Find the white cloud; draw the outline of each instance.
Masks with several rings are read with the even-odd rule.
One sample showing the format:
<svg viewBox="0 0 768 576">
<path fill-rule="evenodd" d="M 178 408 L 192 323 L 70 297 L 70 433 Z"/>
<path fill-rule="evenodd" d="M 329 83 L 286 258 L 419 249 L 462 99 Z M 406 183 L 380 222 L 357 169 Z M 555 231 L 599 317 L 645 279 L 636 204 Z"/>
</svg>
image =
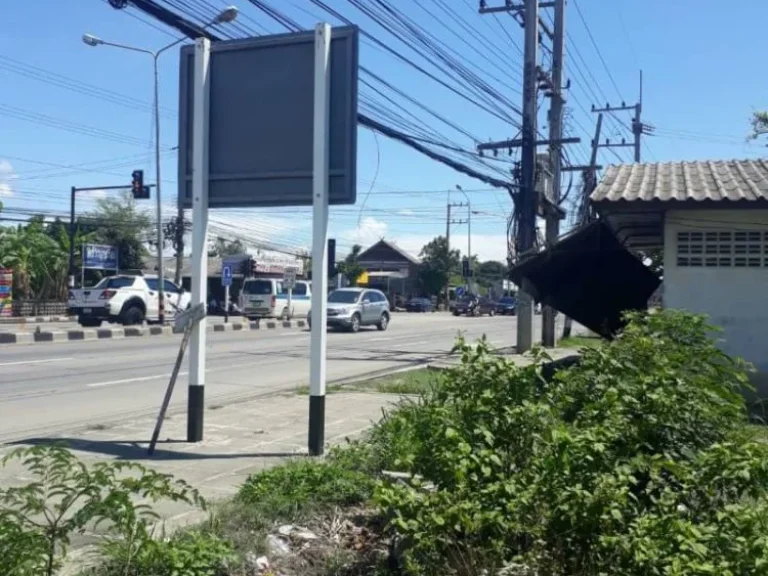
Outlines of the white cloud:
<svg viewBox="0 0 768 576">
<path fill-rule="evenodd" d="M 472 252 L 480 261 L 493 260 L 505 262 L 507 254 L 507 240 L 504 234 L 473 234 L 471 238 L 472 246 Z M 400 235 L 396 238 L 388 238 L 388 240 L 395 240 L 400 247 L 414 255 L 418 255 L 424 245 L 434 239 L 433 235 L 416 234 Z M 467 234 L 451 234 L 451 248 L 459 250 L 463 257 L 467 252 Z"/>
<path fill-rule="evenodd" d="M 80 192 L 76 195 L 81 198 L 96 199 L 102 199 L 107 197 L 107 191 L 102 189 L 97 189 L 93 190 L 87 190 Z"/>
<path fill-rule="evenodd" d="M 388 227 L 386 223 L 378 220 L 372 217 L 366 217 L 361 219 L 359 225 L 353 229 L 341 232 L 339 236 L 342 241 L 347 244 L 360 244 L 365 248 L 379 241 L 380 239 L 385 238 Z"/>
<path fill-rule="evenodd" d="M 0 159 L 0 196 L 10 196 L 13 194 L 13 190 L 11 186 L 11 181 L 16 179 L 17 175 L 14 170 L 13 166 L 9 160 L 5 159 Z"/>
</svg>

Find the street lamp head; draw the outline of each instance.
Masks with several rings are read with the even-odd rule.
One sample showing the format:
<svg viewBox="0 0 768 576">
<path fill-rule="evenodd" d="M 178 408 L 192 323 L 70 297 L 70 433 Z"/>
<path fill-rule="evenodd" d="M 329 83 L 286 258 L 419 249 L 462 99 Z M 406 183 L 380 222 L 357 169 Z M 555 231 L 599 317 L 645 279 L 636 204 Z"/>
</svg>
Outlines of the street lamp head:
<svg viewBox="0 0 768 576">
<path fill-rule="evenodd" d="M 460 191 L 464 191 L 463 190 L 461 186 L 457 184 L 456 186 L 455 184 L 455 188 Z"/>
<path fill-rule="evenodd" d="M 217 16 L 215 20 L 216 24 L 228 23 L 233 21 L 237 18 L 239 11 L 236 6 L 229 6 L 220 12 Z"/>
<path fill-rule="evenodd" d="M 90 46 L 97 46 L 105 43 L 99 38 L 90 34 L 84 34 L 82 37 L 82 41 L 86 44 Z"/>
</svg>

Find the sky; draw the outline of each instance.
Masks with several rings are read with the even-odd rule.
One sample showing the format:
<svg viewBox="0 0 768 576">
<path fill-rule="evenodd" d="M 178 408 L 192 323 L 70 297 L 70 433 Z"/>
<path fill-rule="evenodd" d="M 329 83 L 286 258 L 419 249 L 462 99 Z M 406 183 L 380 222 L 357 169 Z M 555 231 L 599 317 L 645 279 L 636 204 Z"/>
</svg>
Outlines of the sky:
<svg viewBox="0 0 768 576">
<path fill-rule="evenodd" d="M 133 169 L 144 169 L 146 182 L 154 182 L 152 115 L 152 61 L 148 55 L 105 46 L 89 47 L 80 40 L 85 32 L 109 41 L 155 50 L 173 41 L 179 34 L 132 8 L 115 10 L 104 0 L 6 0 L 0 4 L 0 198 L 6 225 L 35 213 L 68 215 L 70 188 L 128 185 Z M 566 19 L 566 134 L 581 137 L 582 143 L 567 146 L 572 164 L 587 164 L 596 118 L 591 106 L 634 104 L 639 97 L 639 70 L 643 70 L 643 121 L 655 127 L 655 135 L 643 138 L 642 161 L 665 162 L 760 157 L 765 144 L 746 141 L 751 112 L 768 107 L 768 89 L 762 71 L 768 3 L 761 0 L 735 0 L 727 11 L 715 0 L 569 0 Z M 436 69 L 427 49 L 407 43 L 357 8 L 382 6 L 375 0 L 325 0 L 325 4 L 369 33 L 361 39 L 361 111 L 397 129 L 416 125 L 469 153 L 478 142 L 516 137 L 519 123 L 523 31 L 510 15 L 478 15 L 476 0 L 390 0 L 384 3 L 409 19 L 485 84 L 484 100 L 452 69 Z M 331 208 L 330 230 L 342 255 L 355 243 L 367 246 L 383 238 L 416 255 L 425 243 L 446 231 L 446 202 L 471 202 L 472 251 L 482 260 L 505 260 L 507 218 L 513 206 L 507 193 L 457 172 L 385 136 L 361 127 L 358 131 L 357 204 Z M 210 213 L 211 234 L 242 240 L 254 247 L 275 246 L 290 253 L 310 248 L 312 215 L 307 208 L 264 210 L 217 210 Z M 178 50 L 172 49 L 160 58 L 160 80 L 163 218 L 174 214 L 177 189 Z M 258 7 L 258 1 L 232 0 L 241 12 L 236 22 L 215 29 L 223 37 L 286 32 Z M 320 20 L 341 23 L 311 0 L 262 0 L 262 4 L 277 8 L 307 30 Z M 165 5 L 206 19 L 230 3 L 223 0 L 166 0 Z M 492 175 L 508 174 L 513 161 L 504 151 L 496 160 L 463 154 L 462 159 Z M 631 140 L 629 111 L 605 118 L 603 138 Z M 632 161 L 631 147 L 599 151 L 600 165 Z M 466 254 L 467 224 L 458 222 L 451 227 L 451 246 Z M 78 214 L 93 208 L 95 200 L 112 192 L 98 191 L 77 196 Z M 546 131 L 546 98 L 540 98 L 539 130 Z M 467 220 L 467 207 L 454 207 L 454 219 Z M 545 48 L 539 51 L 543 68 L 549 66 L 549 55 Z M 381 79 L 410 98 L 406 100 L 374 78 Z M 573 181 L 566 207 L 576 197 L 577 181 Z M 488 6 L 502 5 L 504 0 L 488 0 Z M 155 215 L 153 199 L 145 208 Z"/>
</svg>

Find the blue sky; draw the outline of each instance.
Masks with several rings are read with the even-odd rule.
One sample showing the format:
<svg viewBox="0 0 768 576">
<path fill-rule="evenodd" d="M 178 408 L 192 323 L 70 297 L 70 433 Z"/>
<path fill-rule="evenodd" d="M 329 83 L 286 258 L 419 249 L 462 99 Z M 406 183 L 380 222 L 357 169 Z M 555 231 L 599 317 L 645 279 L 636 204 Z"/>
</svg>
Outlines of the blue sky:
<svg viewBox="0 0 768 576">
<path fill-rule="evenodd" d="M 88 47 L 80 41 L 85 31 L 111 41 L 155 49 L 172 41 L 176 34 L 133 9 L 115 11 L 103 0 L 40 0 L 8 3 L 3 7 L 0 46 L 0 190 L 7 218 L 23 217 L 23 212 L 67 213 L 70 186 L 107 186 L 127 183 L 135 167 L 153 175 L 150 106 L 152 94 L 150 57 L 106 47 Z M 568 149 L 573 163 L 585 163 L 596 117 L 588 111 L 591 105 L 637 101 L 639 68 L 644 70 L 644 121 L 656 127 L 656 136 L 645 138 L 643 161 L 671 161 L 754 157 L 765 153 L 762 145 L 745 143 L 751 111 L 768 106 L 768 91 L 761 71 L 768 3 L 755 0 L 734 2 L 740 10 L 724 10 L 721 2 L 685 0 L 570 0 L 567 13 L 566 78 L 571 79 L 567 131 L 584 141 Z M 331 230 L 342 252 L 354 243 L 368 244 L 383 236 L 414 253 L 433 236 L 445 233 L 446 193 L 458 184 L 467 190 L 473 206 L 473 250 L 483 259 L 504 257 L 506 220 L 512 204 L 506 194 L 458 173 L 384 137 L 359 129 L 357 206 L 332 209 Z M 457 52 L 457 57 L 519 108 L 522 31 L 510 16 L 477 15 L 475 0 L 429 0 L 389 0 L 392 5 Z M 516 127 L 490 114 L 366 40 L 361 46 L 361 64 L 432 110 L 481 140 L 515 137 Z M 257 245 L 270 242 L 291 251 L 309 246 L 312 231 L 306 209 L 264 211 L 218 211 L 212 215 L 212 233 L 247 239 Z M 162 146 L 176 146 L 178 52 L 172 49 L 161 62 Z M 327 4 L 427 70 L 432 70 L 420 51 L 415 52 L 355 8 L 348 0 L 325 0 Z M 238 35 L 285 31 L 247 0 L 241 0 L 238 22 L 219 31 Z M 309 0 L 268 0 L 307 29 L 322 18 L 338 24 Z M 423 119 L 449 140 L 471 150 L 474 141 L 404 101 L 400 107 Z M 171 213 L 176 189 L 176 155 L 168 151 L 161 162 L 167 216 Z M 225 7 L 224 0 L 171 1 L 203 16 Z M 616 140 L 630 135 L 619 127 L 632 119 L 628 112 L 606 120 L 604 135 Z M 631 160 L 631 148 L 600 152 L 600 164 Z M 454 248 L 465 248 L 466 226 L 457 225 L 452 230 Z M 434 73 L 461 94 L 468 94 L 456 79 Z M 79 200 L 79 210 L 91 207 L 94 197 Z M 379 98 L 361 85 L 361 95 Z M 546 125 L 543 100 L 540 128 Z M 464 199 L 454 190 L 452 201 Z"/>
</svg>

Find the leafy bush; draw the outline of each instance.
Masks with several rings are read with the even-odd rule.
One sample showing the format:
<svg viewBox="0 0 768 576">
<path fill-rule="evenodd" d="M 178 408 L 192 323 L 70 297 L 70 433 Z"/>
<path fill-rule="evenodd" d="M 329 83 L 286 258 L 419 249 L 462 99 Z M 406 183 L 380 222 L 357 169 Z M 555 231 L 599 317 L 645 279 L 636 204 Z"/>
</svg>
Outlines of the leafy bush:
<svg viewBox="0 0 768 576">
<path fill-rule="evenodd" d="M 332 450 L 325 460 L 294 460 L 282 465 L 251 475 L 238 492 L 238 500 L 246 504 L 257 505 L 275 519 L 294 519 L 337 506 L 349 506 L 364 502 L 370 498 L 373 490 L 374 479 L 366 469 L 369 453 L 362 445 L 356 444 L 349 448 Z"/>
<path fill-rule="evenodd" d="M 114 541 L 103 548 L 108 560 L 101 566 L 91 571 L 88 576 L 220 576 L 227 574 L 228 563 L 235 560 L 235 556 L 230 545 L 215 535 L 201 531 L 185 531 L 177 534 L 168 539 L 155 539 L 144 542 L 140 547 L 133 546 L 131 542 L 121 541 Z"/>
<path fill-rule="evenodd" d="M 747 383 L 746 365 L 722 354 L 709 337 L 710 329 L 701 317 L 670 311 L 661 314 L 631 315 L 625 332 L 611 344 L 583 351 L 581 364 L 559 373 L 549 386 L 541 376 L 542 356 L 530 367 L 520 368 L 490 354 L 484 342 L 474 348 L 461 343 L 462 365 L 448 374 L 442 386 L 386 416 L 373 433 L 374 449 L 388 465 L 420 476 L 413 487 L 380 483 L 374 495 L 400 539 L 406 570 L 414 574 L 477 574 L 515 563 L 514 574 L 583 575 L 683 575 L 768 573 L 768 446 L 745 435 L 746 411 L 740 391 Z"/>
<path fill-rule="evenodd" d="M 13 451 L 3 461 L 4 466 L 10 460 L 20 460 L 35 480 L 27 485 L 0 490 L 0 546 L 4 576 L 50 576 L 56 572 L 65 558 L 72 534 L 83 533 L 88 525 L 104 525 L 108 539 L 131 540 L 137 549 L 151 541 L 152 527 L 158 517 L 149 504 L 135 502 L 138 497 L 150 502 L 165 500 L 190 503 L 204 508 L 205 503 L 197 492 L 182 481 L 176 481 L 170 476 L 152 471 L 138 464 L 122 462 L 99 462 L 90 468 L 61 446 L 37 446 Z"/>
</svg>

